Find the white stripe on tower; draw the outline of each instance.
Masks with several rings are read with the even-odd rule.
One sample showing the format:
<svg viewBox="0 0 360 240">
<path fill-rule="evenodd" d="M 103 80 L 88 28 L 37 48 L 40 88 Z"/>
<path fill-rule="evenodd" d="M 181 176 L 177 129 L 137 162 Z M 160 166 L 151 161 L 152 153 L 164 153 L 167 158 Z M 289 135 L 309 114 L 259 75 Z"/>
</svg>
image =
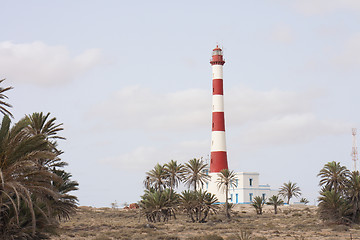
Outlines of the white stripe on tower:
<svg viewBox="0 0 360 240">
<path fill-rule="evenodd" d="M 222 50 L 217 46 L 213 51 L 212 58 L 210 62 L 212 66 L 213 78 L 213 95 L 212 102 L 213 100 L 212 117 L 212 132 L 211 153 L 210 172 L 219 172 L 223 169 L 227 169 L 228 168 L 226 148 L 225 129 L 224 109 L 223 90 L 223 66 L 225 62 L 223 59 Z"/>
</svg>

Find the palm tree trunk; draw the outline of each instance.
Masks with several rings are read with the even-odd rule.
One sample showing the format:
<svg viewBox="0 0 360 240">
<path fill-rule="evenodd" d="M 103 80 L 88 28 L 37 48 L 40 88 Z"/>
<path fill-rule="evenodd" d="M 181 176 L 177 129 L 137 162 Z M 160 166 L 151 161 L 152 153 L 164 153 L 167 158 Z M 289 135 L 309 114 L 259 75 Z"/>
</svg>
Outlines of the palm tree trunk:
<svg viewBox="0 0 360 240">
<path fill-rule="evenodd" d="M 209 211 L 210 210 L 206 210 L 204 213 L 204 217 L 202 218 L 200 222 L 202 222 L 202 223 L 206 222 L 206 219 L 208 215 Z"/>
<path fill-rule="evenodd" d="M 197 221 L 201 222 L 202 217 L 202 213 L 203 209 L 201 208 L 200 207 L 199 214 L 199 220 Z"/>
<path fill-rule="evenodd" d="M 189 211 L 189 215 L 191 218 L 192 222 L 196 222 L 195 221 L 192 210 Z"/>
<path fill-rule="evenodd" d="M 196 222 L 200 221 L 199 220 L 199 209 L 197 206 L 196 211 Z"/>
<path fill-rule="evenodd" d="M 172 175 L 170 178 L 170 190 L 172 193 L 174 183 L 174 179 Z"/>
<path fill-rule="evenodd" d="M 356 200 L 354 204 L 353 202 L 353 211 L 352 222 L 355 222 L 357 210 L 358 209 L 357 205 L 357 201 Z"/>
<path fill-rule="evenodd" d="M 277 206 L 278 205 L 274 204 L 274 211 L 276 215 L 277 213 Z"/>
<path fill-rule="evenodd" d="M 230 218 L 229 210 L 228 201 L 228 185 L 226 185 L 225 188 L 225 193 L 226 197 L 225 195 L 226 198 L 225 205 L 226 216 L 229 220 Z"/>
</svg>

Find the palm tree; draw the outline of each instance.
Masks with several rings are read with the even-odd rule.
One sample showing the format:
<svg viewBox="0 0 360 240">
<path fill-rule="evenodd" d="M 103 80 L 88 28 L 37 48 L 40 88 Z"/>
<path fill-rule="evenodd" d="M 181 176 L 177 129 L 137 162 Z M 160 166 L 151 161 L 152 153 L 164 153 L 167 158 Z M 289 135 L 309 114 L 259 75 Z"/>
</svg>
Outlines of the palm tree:
<svg viewBox="0 0 360 240">
<path fill-rule="evenodd" d="M 354 222 L 358 219 L 360 211 L 360 176 L 358 171 L 352 171 L 350 175 L 349 179 L 346 183 L 346 195 L 349 201 L 350 205 L 352 209 L 352 221 Z"/>
<path fill-rule="evenodd" d="M 210 178 L 211 177 L 202 171 L 206 168 L 207 168 L 207 164 L 201 159 L 197 159 L 196 158 L 189 160 L 189 162 L 185 164 L 185 182 L 189 187 L 193 185 L 195 192 L 197 189 L 197 187 L 200 183 L 202 187 Z"/>
<path fill-rule="evenodd" d="M 54 169 L 53 171 L 57 176 L 61 178 L 61 181 L 53 182 L 54 187 L 60 195 L 58 199 L 53 199 L 53 207 L 54 215 L 59 219 L 70 219 L 70 216 L 76 212 L 78 200 L 76 196 L 68 194 L 72 191 L 78 190 L 78 186 L 79 186 L 78 182 L 71 180 L 72 175 L 69 173 L 62 170 Z"/>
<path fill-rule="evenodd" d="M 13 116 L 10 111 L 7 110 L 6 107 L 13 107 L 8 103 L 4 102 L 4 98 L 5 99 L 9 98 L 3 93 L 5 92 L 12 89 L 14 87 L 10 87 L 4 88 L 0 87 L 0 112 L 5 115 L 9 115 L 9 116 L 13 117 Z M 0 83 L 1 83 L 6 79 L 2 79 L 1 81 L 0 79 Z"/>
<path fill-rule="evenodd" d="M 52 147 L 52 149 L 56 154 L 61 155 L 63 152 L 57 149 L 57 144 L 56 140 L 60 139 L 65 141 L 65 137 L 59 136 L 59 132 L 63 130 L 63 126 L 62 128 L 63 123 L 58 124 L 55 122 L 57 118 L 53 117 L 54 118 L 49 119 L 50 113 L 47 113 L 45 116 L 41 111 L 40 113 L 36 112 L 34 113 L 25 117 L 29 120 L 29 125 L 27 128 L 29 134 L 34 135 L 42 134 L 48 141 L 50 146 Z M 50 163 L 44 163 L 44 165 L 49 165 L 49 167 L 62 167 L 68 164 L 64 163 L 66 162 L 58 161 Z"/>
<path fill-rule="evenodd" d="M 225 192 L 225 208 L 226 216 L 229 220 L 230 218 L 229 208 L 228 197 L 228 192 L 230 187 L 236 187 L 235 181 L 236 179 L 236 173 L 233 171 L 229 171 L 228 169 L 224 169 L 219 172 L 217 182 L 219 190 L 220 189 L 222 189 L 223 192 Z"/>
<path fill-rule="evenodd" d="M 45 115 L 41 112 L 36 112 L 26 116 L 24 120 L 28 122 L 28 126 L 26 128 L 27 132 L 32 136 L 41 135 L 45 137 L 49 144 L 49 150 L 53 152 L 57 157 L 52 159 L 47 158 L 43 159 L 39 159 L 39 163 L 44 167 L 48 168 L 48 170 L 54 173 L 62 179 L 62 181 L 58 183 L 53 183 L 54 188 L 61 194 L 59 199 L 52 199 L 54 212 L 55 211 L 55 215 L 59 216 L 59 219 L 64 218 L 69 219 L 71 214 L 75 213 L 77 207 L 77 203 L 78 199 L 74 196 L 67 193 L 78 189 L 79 184 L 75 181 L 71 181 L 71 174 L 59 169 L 67 165 L 67 163 L 61 160 L 58 156 L 64 153 L 56 148 L 57 144 L 56 139 L 66 140 L 66 139 L 58 134 L 64 129 L 62 127 L 63 123 L 57 124 L 55 116 L 49 120 L 50 112 Z"/>
<path fill-rule="evenodd" d="M 280 206 L 284 204 L 283 200 L 278 197 L 279 196 L 274 195 L 273 196 L 269 198 L 267 203 L 265 204 L 269 205 L 273 205 L 274 207 L 274 213 L 277 214 L 277 210 L 278 206 Z"/>
<path fill-rule="evenodd" d="M 150 190 L 146 190 L 144 195 L 141 197 L 140 206 L 144 211 L 146 217 L 149 222 L 153 222 L 168 221 L 172 214 L 175 218 L 175 207 L 178 203 L 179 198 L 177 194 L 170 189 L 166 189 L 162 191 L 152 189 Z"/>
<path fill-rule="evenodd" d="M 150 190 L 151 188 L 151 180 L 150 176 L 146 176 L 145 180 L 143 182 L 144 186 L 146 190 Z"/>
<path fill-rule="evenodd" d="M 164 165 L 156 164 L 156 165 L 153 169 L 146 173 L 147 177 L 149 177 L 149 181 L 152 187 L 156 190 L 162 191 L 165 187 L 167 184 L 168 173 L 167 172 L 165 169 Z"/>
<path fill-rule="evenodd" d="M 40 210 L 39 206 L 45 204 L 48 212 L 52 212 L 44 200 L 44 196 L 50 196 L 56 199 L 60 196 L 51 184 L 61 180 L 57 175 L 38 165 L 36 160 L 40 158 L 54 158 L 57 156 L 50 151 L 47 142 L 43 135 L 29 136 L 25 130 L 28 122 L 24 119 L 21 120 L 10 129 L 10 118 L 5 114 L 0 129 L 0 176 L 1 180 L 0 191 L 0 220 L 0 237 L 7 239 L 7 234 L 11 233 L 12 229 L 20 227 L 23 234 L 28 234 L 34 237 L 39 229 L 37 225 L 36 210 Z M 46 212 L 41 211 L 42 215 L 47 219 Z M 21 219 L 20 216 L 28 216 L 29 219 Z M 28 215 L 23 213 L 28 211 Z M 7 218 L 13 215 L 13 218 Z"/>
<path fill-rule="evenodd" d="M 218 200 L 215 195 L 202 190 L 196 191 L 186 190 L 181 193 L 180 197 L 180 201 L 181 205 L 180 205 L 187 213 L 192 222 L 201 222 L 201 223 L 205 222 L 207 217 L 210 212 L 215 213 L 217 212 L 218 206 L 216 204 Z"/>
<path fill-rule="evenodd" d="M 283 186 L 280 187 L 279 195 L 283 196 L 283 197 L 287 198 L 287 204 L 289 204 L 291 198 L 293 197 L 297 197 L 301 195 L 301 191 L 299 187 L 298 187 L 296 183 L 293 183 L 289 181 L 288 183 L 284 183 Z"/>
<path fill-rule="evenodd" d="M 30 119 L 26 117 L 10 127 L 11 120 L 6 114 L 2 121 L 0 129 L 0 239 L 38 239 L 43 238 L 45 233 L 53 233 L 55 228 L 59 225 L 59 220 L 65 218 L 69 218 L 71 214 L 75 212 L 77 202 L 77 198 L 69 194 L 70 191 L 77 190 L 78 183 L 70 180 L 72 175 L 54 166 L 47 165 L 43 163 L 53 163 L 60 162 L 59 153 L 54 151 L 53 146 L 45 135 L 41 133 L 32 134 L 29 132 L 30 126 Z"/>
<path fill-rule="evenodd" d="M 168 178 L 168 184 L 171 190 L 177 187 L 184 177 L 184 167 L 182 164 L 178 164 L 177 161 L 171 160 L 169 163 L 165 164 L 165 171 L 167 172 Z"/>
<path fill-rule="evenodd" d="M 192 222 L 194 222 L 196 221 L 194 217 L 194 209 L 196 208 L 197 202 L 197 196 L 195 191 L 187 190 L 183 190 L 185 191 L 181 192 L 180 199 L 181 206 L 187 213 Z"/>
<path fill-rule="evenodd" d="M 341 191 L 344 189 L 346 180 L 350 174 L 349 170 L 347 170 L 345 166 L 341 166 L 339 162 L 338 162 L 332 161 L 334 162 L 329 162 L 325 164 L 324 168 L 320 170 L 319 174 L 317 176 L 321 177 L 320 184 L 318 185 L 325 187 L 326 190 L 331 191 L 329 190 L 333 190 L 336 192 Z"/>
<path fill-rule="evenodd" d="M 50 113 L 47 113 L 45 116 L 41 111 L 40 113 L 36 112 L 34 113 L 26 116 L 29 120 L 30 121 L 29 126 L 29 132 L 34 135 L 41 134 L 42 134 L 48 139 L 62 139 L 64 140 L 65 138 L 61 136 L 58 136 L 58 132 L 62 131 L 63 129 L 62 127 L 63 123 L 57 124 L 55 123 L 56 119 L 55 117 L 52 118 L 48 120 Z"/>
<path fill-rule="evenodd" d="M 254 198 L 251 204 L 256 210 L 256 213 L 260 215 L 262 214 L 262 210 L 264 203 L 265 203 L 263 198 L 259 196 L 258 196 L 254 197 Z"/>
<path fill-rule="evenodd" d="M 217 198 L 214 194 L 208 193 L 210 192 L 204 191 L 204 192 L 200 190 L 201 191 L 197 191 L 198 201 L 198 206 L 200 214 L 198 220 L 202 223 L 206 222 L 206 218 L 207 218 L 209 213 L 212 212 L 212 213 L 216 213 L 219 206 L 215 204 L 219 201 L 218 200 Z M 201 218 L 201 213 L 203 213 L 203 215 Z"/>
<path fill-rule="evenodd" d="M 349 210 L 350 207 L 340 193 L 335 191 L 334 189 L 329 191 L 324 189 L 320 192 L 321 196 L 319 198 L 319 202 L 318 209 L 320 218 L 325 221 L 336 223 L 348 223 L 350 222 L 350 218 L 348 213 L 350 209 Z"/>
<path fill-rule="evenodd" d="M 303 197 L 303 198 L 300 199 L 300 203 L 304 203 L 305 205 L 309 203 L 309 200 Z"/>
</svg>

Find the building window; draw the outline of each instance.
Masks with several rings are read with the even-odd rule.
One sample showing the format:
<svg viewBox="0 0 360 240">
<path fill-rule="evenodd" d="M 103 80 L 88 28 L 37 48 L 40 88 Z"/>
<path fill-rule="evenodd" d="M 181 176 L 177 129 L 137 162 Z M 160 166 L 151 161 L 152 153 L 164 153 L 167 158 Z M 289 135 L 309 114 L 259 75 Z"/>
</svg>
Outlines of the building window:
<svg viewBox="0 0 360 240">
<path fill-rule="evenodd" d="M 250 177 L 249 182 L 250 186 L 253 186 L 253 179 L 251 178 Z"/>
<path fill-rule="evenodd" d="M 235 195 L 236 199 L 236 203 L 238 203 L 238 194 Z"/>
<path fill-rule="evenodd" d="M 233 194 L 230 194 L 230 201 L 233 202 Z"/>
<path fill-rule="evenodd" d="M 265 201 L 266 197 L 266 195 L 267 194 L 263 193 L 262 196 L 263 201 Z"/>
<path fill-rule="evenodd" d="M 253 200 L 253 193 L 249 193 L 249 198 L 251 203 Z"/>
</svg>

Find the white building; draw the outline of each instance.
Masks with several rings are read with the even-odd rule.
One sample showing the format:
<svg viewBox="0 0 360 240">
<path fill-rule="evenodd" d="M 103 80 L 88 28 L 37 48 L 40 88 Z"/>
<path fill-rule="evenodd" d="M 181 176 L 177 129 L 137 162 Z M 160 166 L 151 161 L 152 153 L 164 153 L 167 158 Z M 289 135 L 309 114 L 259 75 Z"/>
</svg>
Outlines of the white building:
<svg viewBox="0 0 360 240">
<path fill-rule="evenodd" d="M 253 172 L 236 172 L 237 177 L 234 188 L 229 188 L 229 193 L 228 198 L 230 203 L 239 204 L 250 204 L 256 196 L 261 196 L 265 200 L 274 195 L 278 195 L 278 190 L 272 190 L 268 184 L 264 185 L 260 185 L 259 180 L 259 173 Z M 218 184 L 217 182 L 219 173 L 210 173 L 208 168 L 207 170 L 206 168 L 205 173 L 211 176 L 211 180 L 204 186 L 204 190 L 206 190 L 216 195 L 220 203 L 225 203 L 225 194 L 222 190 L 218 188 Z"/>
</svg>

